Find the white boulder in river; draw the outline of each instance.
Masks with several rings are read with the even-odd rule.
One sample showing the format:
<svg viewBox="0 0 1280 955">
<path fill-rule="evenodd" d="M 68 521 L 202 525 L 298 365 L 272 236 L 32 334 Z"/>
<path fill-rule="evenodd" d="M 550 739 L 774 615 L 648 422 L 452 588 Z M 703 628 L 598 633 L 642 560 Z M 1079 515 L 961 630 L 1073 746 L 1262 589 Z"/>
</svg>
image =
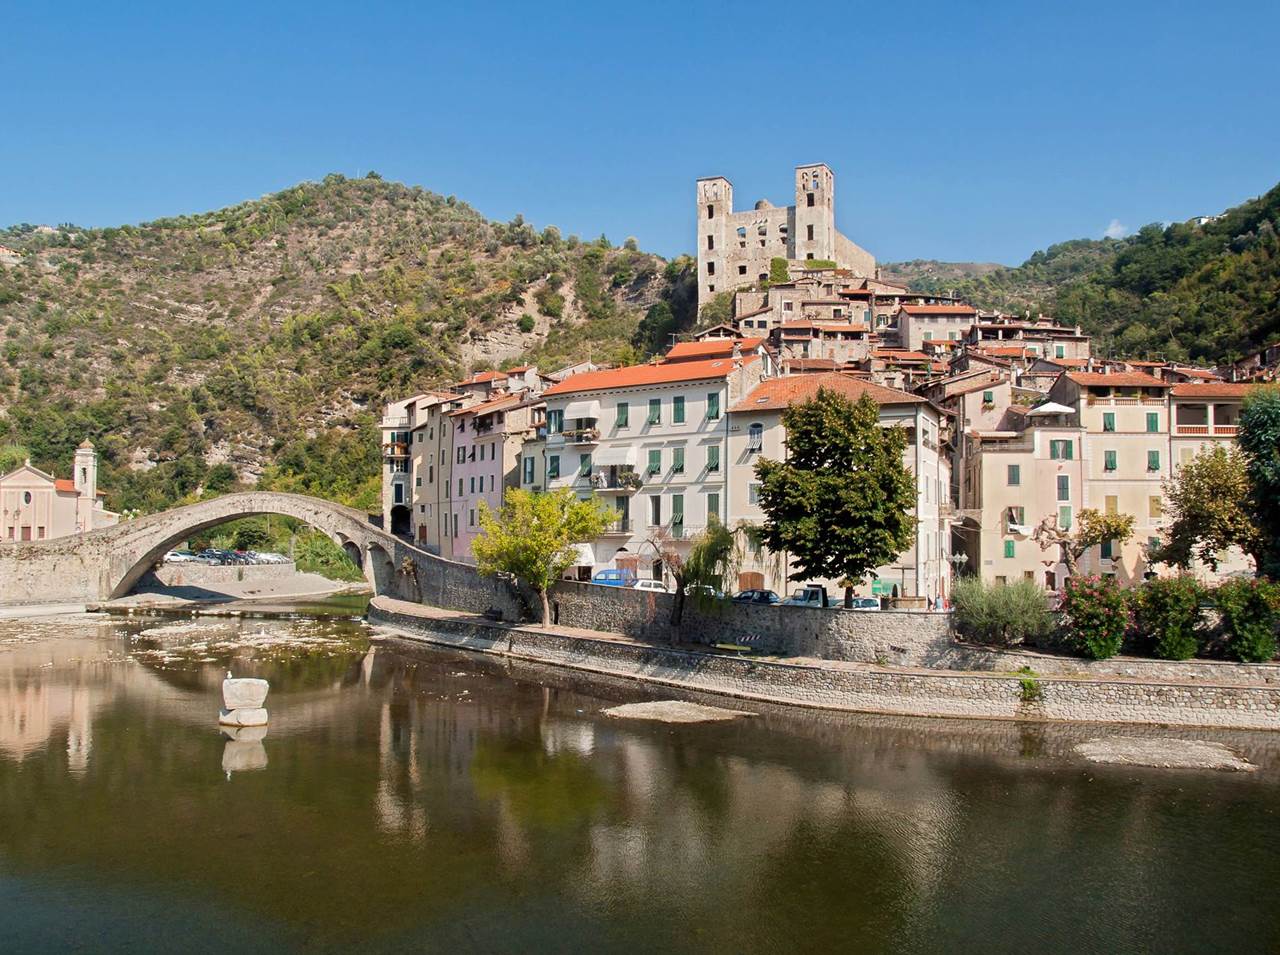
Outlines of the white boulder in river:
<svg viewBox="0 0 1280 955">
<path fill-rule="evenodd" d="M 260 726 L 268 723 L 268 713 L 263 707 L 269 690 L 269 684 L 267 680 L 248 678 L 233 678 L 229 671 L 222 685 L 224 708 L 220 714 L 219 722 L 223 725 L 234 726 Z"/>
</svg>

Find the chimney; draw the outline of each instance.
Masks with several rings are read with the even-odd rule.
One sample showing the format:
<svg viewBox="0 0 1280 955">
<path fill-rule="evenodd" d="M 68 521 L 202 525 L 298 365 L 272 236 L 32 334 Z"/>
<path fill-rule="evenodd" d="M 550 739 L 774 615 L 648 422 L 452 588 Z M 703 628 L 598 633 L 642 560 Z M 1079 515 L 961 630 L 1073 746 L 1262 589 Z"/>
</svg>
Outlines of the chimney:
<svg viewBox="0 0 1280 955">
<path fill-rule="evenodd" d="M 734 339 L 732 347 L 732 358 L 736 361 L 740 360 L 742 356 L 740 339 Z"/>
</svg>

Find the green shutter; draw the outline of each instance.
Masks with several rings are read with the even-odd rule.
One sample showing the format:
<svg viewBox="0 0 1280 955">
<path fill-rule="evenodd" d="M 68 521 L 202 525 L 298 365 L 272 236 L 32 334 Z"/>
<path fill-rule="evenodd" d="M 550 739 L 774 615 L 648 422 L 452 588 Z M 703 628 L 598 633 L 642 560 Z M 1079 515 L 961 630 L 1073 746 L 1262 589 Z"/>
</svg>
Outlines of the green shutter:
<svg viewBox="0 0 1280 955">
<path fill-rule="evenodd" d="M 1107 471 L 1115 471 L 1117 468 L 1117 452 L 1114 450 L 1104 450 L 1104 469 Z"/>
<path fill-rule="evenodd" d="M 1010 486 L 1020 486 L 1020 465 L 1007 465 L 1007 484 Z"/>
<path fill-rule="evenodd" d="M 1113 555 L 1112 546 L 1112 540 L 1108 539 L 1101 542 L 1100 547 L 1100 557 L 1103 559 L 1111 559 Z"/>
<path fill-rule="evenodd" d="M 1104 412 L 1103 417 L 1103 432 L 1115 432 L 1115 414 L 1112 412 Z"/>
<path fill-rule="evenodd" d="M 1149 450 L 1147 453 L 1147 467 L 1148 471 L 1160 471 L 1160 452 L 1157 450 Z"/>
<path fill-rule="evenodd" d="M 713 519 L 720 520 L 720 495 L 717 493 L 709 493 L 707 500 L 707 508 L 708 524 L 712 523 Z"/>
<path fill-rule="evenodd" d="M 560 459 L 559 455 L 551 455 L 548 457 L 547 472 L 548 479 L 552 479 L 559 478 L 560 474 Z"/>
<path fill-rule="evenodd" d="M 620 429 L 629 427 L 629 404 L 626 402 L 619 402 L 616 408 L 616 427 Z"/>
<path fill-rule="evenodd" d="M 672 419 L 673 423 L 684 423 L 685 419 L 685 400 L 684 396 L 675 396 L 673 400 Z"/>
<path fill-rule="evenodd" d="M 648 451 L 648 474 L 659 474 L 661 471 L 661 449 L 653 449 Z"/>
<path fill-rule="evenodd" d="M 1159 429 L 1159 415 L 1155 412 L 1149 412 L 1146 416 L 1146 429 L 1148 433 L 1158 433 Z"/>
<path fill-rule="evenodd" d="M 712 393 L 707 395 L 707 418 L 711 420 L 719 419 L 720 415 L 720 398 L 719 393 Z"/>
<path fill-rule="evenodd" d="M 1065 531 L 1070 530 L 1072 525 L 1072 510 L 1070 506 L 1059 506 L 1059 527 Z"/>
<path fill-rule="evenodd" d="M 719 445 L 712 445 L 707 447 L 707 470 L 711 472 L 718 472 L 720 468 L 720 449 Z"/>
<path fill-rule="evenodd" d="M 654 398 L 649 400 L 649 408 L 647 422 L 649 425 L 659 424 L 661 420 L 661 398 Z"/>
<path fill-rule="evenodd" d="M 1057 499 L 1060 501 L 1066 501 L 1070 500 L 1070 480 L 1068 475 L 1057 475 Z"/>
<path fill-rule="evenodd" d="M 673 473 L 683 473 L 684 469 L 684 464 L 685 448 L 681 446 L 673 449 L 673 454 L 672 469 Z"/>
<path fill-rule="evenodd" d="M 1004 554 L 1005 558 L 1013 558 L 1015 555 L 1015 542 L 1012 540 L 1004 540 Z"/>
</svg>

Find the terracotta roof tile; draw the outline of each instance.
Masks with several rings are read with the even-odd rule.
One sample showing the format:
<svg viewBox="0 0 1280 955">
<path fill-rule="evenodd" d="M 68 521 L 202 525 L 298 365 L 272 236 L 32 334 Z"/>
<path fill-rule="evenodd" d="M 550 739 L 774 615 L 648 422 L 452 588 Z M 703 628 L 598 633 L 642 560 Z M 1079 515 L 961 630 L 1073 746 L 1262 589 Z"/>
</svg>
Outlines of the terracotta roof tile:
<svg viewBox="0 0 1280 955">
<path fill-rule="evenodd" d="M 1173 385 L 1171 393 L 1174 398 L 1242 398 L 1253 388 L 1258 386 L 1245 383 L 1207 382 L 1205 383 L 1179 383 Z"/>
<path fill-rule="evenodd" d="M 745 354 L 761 346 L 765 342 L 764 338 L 755 337 L 734 339 L 724 338 L 676 343 L 664 356 L 665 361 L 686 361 L 692 359 L 705 359 L 715 357 L 730 357 L 735 341 L 739 346 L 741 353 Z"/>
<path fill-rule="evenodd" d="M 977 309 L 971 306 L 963 305 L 904 305 L 899 307 L 908 314 L 933 315 L 951 314 L 956 315 L 977 316 Z"/>
<path fill-rule="evenodd" d="M 1170 385 L 1146 373 L 1138 372 L 1094 373 L 1090 372 L 1065 372 L 1066 376 L 1075 383 L 1087 386 L 1134 387 L 1168 388 Z"/>
<path fill-rule="evenodd" d="M 821 388 L 845 395 L 856 402 L 864 393 L 881 405 L 926 403 L 921 397 L 839 373 L 827 373 L 786 376 L 763 381 L 744 398 L 729 409 L 730 412 L 753 412 L 782 409 L 793 403 L 806 401 L 814 397 Z"/>
<path fill-rule="evenodd" d="M 564 394 L 711 379 L 724 379 L 734 370 L 734 363 L 728 357 L 706 360 L 664 362 L 582 373 L 572 376 L 546 390 L 543 397 L 553 397 Z M 744 365 L 757 359 L 757 355 L 747 354 L 741 358 Z"/>
</svg>

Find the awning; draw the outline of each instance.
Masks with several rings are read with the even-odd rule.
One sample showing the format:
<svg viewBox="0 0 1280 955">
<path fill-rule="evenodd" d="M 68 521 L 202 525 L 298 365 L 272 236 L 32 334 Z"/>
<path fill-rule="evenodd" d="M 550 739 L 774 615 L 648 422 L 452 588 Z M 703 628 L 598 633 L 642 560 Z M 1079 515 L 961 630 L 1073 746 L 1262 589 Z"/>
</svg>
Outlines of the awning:
<svg viewBox="0 0 1280 955">
<path fill-rule="evenodd" d="M 1056 415 L 1073 413 L 1075 409 L 1055 402 L 1048 402 L 1037 407 L 1027 413 L 1032 416 L 1039 415 Z"/>
<path fill-rule="evenodd" d="M 581 419 L 598 419 L 600 415 L 600 402 L 596 400 L 570 400 L 564 409 L 564 417 L 566 421 Z"/>
<path fill-rule="evenodd" d="M 628 466 L 635 467 L 637 459 L 637 453 L 634 446 L 611 446 L 598 449 L 592 456 L 593 467 L 608 466 Z"/>
<path fill-rule="evenodd" d="M 574 566 L 585 566 L 590 567 L 594 566 L 595 560 L 594 550 L 591 544 L 585 543 L 575 544 L 576 554 Z"/>
</svg>

